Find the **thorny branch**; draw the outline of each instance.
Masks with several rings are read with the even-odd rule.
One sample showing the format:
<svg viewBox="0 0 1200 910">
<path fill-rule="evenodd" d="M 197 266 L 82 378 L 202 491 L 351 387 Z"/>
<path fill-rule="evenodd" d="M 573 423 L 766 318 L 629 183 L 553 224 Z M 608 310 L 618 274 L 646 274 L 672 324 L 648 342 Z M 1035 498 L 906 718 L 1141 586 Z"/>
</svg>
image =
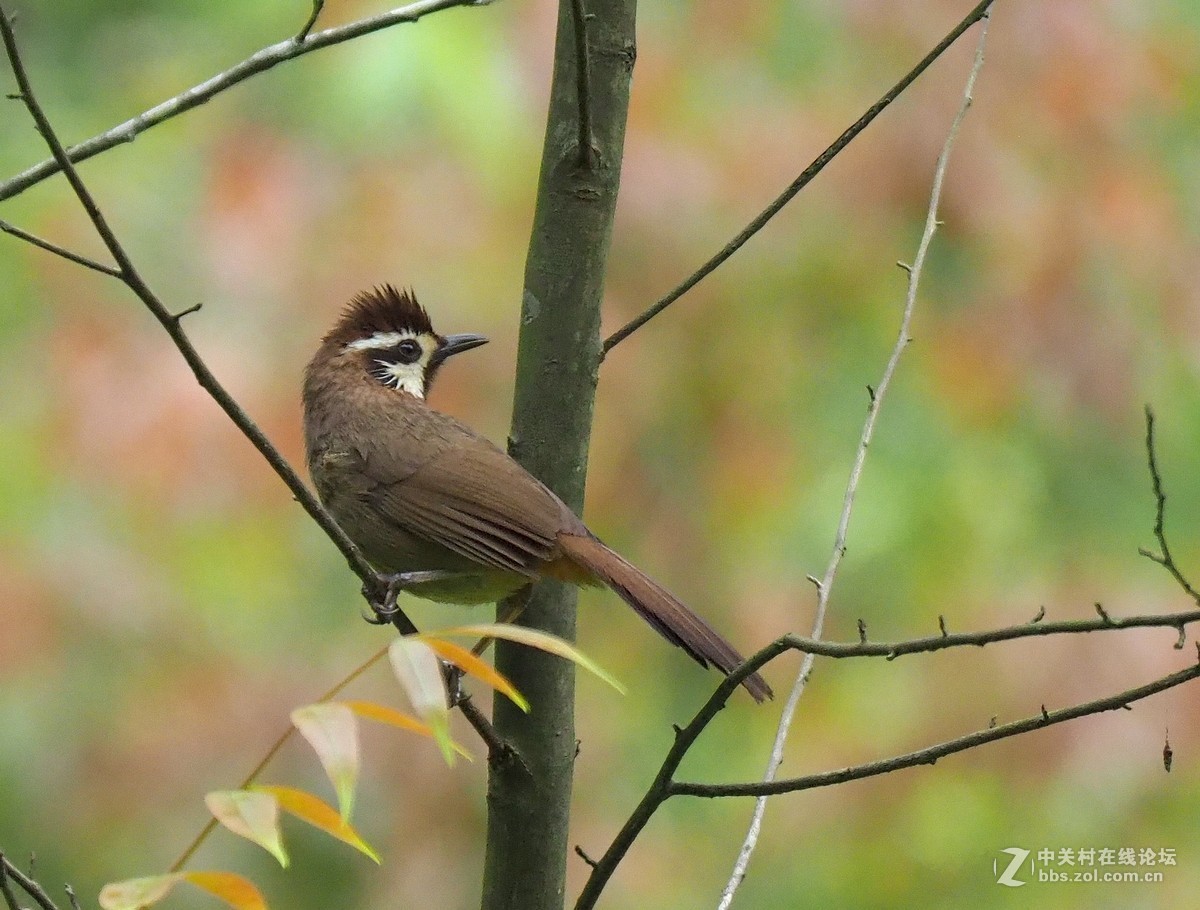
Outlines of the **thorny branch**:
<svg viewBox="0 0 1200 910">
<path fill-rule="evenodd" d="M 788 634 L 759 651 L 719 684 L 712 695 L 686 726 L 678 729 L 659 772 L 604 854 L 593 862 L 591 872 L 575 906 L 579 910 L 594 907 L 603 888 L 652 816 L 665 801 L 676 795 L 769 795 L 788 781 L 756 782 L 735 785 L 737 793 L 699 792 L 710 785 L 677 782 L 673 777 L 691 748 L 745 678 L 785 652 L 793 650 L 834 658 L 873 657 L 891 660 L 898 656 L 989 644 L 1037 636 L 1125 630 L 1135 628 L 1171 628 L 1180 631 L 1174 648 L 1182 649 L 1186 627 L 1200 622 L 1200 610 L 1144 616 L 1113 617 L 1105 611 L 1098 619 L 1043 622 L 1044 610 L 1027 623 L 977 632 L 938 634 L 918 639 L 872 644 L 864 640 L 837 644 Z M 1200 675 L 1200 666 L 1194 666 L 1143 686 L 1111 696 L 962 737 L 917 752 L 884 761 L 902 763 L 896 768 L 876 762 L 791 780 L 797 790 L 841 782 L 833 777 L 848 774 L 847 781 L 934 761 L 939 757 L 1055 723 L 1108 711 L 1188 681 Z M 994 736 L 994 730 L 1004 731 L 1002 736 Z"/>
<path fill-rule="evenodd" d="M 920 750 L 891 758 L 862 764 L 853 767 L 788 779 L 732 784 L 709 784 L 670 781 L 666 796 L 683 795 L 711 797 L 750 796 L 763 797 L 834 785 L 875 776 L 921 765 L 932 765 L 940 758 L 993 742 L 1079 718 L 1119 709 L 1130 710 L 1131 704 L 1200 677 L 1200 653 L 1197 662 L 1186 668 L 1143 685 L 1109 696 L 1055 711 L 1049 711 L 1043 706 L 1039 714 L 1003 725 L 993 726 Z"/>
</svg>

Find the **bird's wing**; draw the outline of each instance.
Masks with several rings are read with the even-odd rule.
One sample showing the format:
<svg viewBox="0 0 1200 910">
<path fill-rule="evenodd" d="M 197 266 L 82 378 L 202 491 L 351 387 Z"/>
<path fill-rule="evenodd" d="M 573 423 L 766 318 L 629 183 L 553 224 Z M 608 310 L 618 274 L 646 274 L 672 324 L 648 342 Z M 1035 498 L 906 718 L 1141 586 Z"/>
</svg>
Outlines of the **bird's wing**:
<svg viewBox="0 0 1200 910">
<path fill-rule="evenodd" d="M 367 495 L 386 516 L 407 531 L 490 568 L 533 576 L 539 566 L 558 555 L 557 535 L 561 531 L 582 524 L 557 497 L 498 448 L 453 419 L 439 414 L 435 432 L 446 443 L 428 447 L 431 455 L 417 468 L 406 462 L 401 470 L 389 472 L 387 458 L 366 459 L 373 484 Z"/>
</svg>

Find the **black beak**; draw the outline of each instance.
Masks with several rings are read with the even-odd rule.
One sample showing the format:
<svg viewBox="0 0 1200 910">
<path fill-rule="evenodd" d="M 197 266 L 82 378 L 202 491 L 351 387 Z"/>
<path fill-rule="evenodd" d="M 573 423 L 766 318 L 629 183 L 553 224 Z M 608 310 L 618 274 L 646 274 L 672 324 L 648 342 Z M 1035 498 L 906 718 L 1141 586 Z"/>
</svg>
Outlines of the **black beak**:
<svg viewBox="0 0 1200 910">
<path fill-rule="evenodd" d="M 450 335 L 443 337 L 438 348 L 434 353 L 431 360 L 432 364 L 438 364 L 451 356 L 480 346 L 487 343 L 489 339 L 483 335 L 466 333 Z"/>
</svg>

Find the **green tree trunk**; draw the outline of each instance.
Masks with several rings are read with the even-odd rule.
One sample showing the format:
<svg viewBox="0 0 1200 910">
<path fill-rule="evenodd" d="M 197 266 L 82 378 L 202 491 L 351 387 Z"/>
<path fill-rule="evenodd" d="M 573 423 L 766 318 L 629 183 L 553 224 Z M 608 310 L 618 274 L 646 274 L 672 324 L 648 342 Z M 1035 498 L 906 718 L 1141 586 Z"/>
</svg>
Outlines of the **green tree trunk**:
<svg viewBox="0 0 1200 910">
<path fill-rule="evenodd" d="M 527 261 L 510 448 L 517 459 L 578 511 L 582 509 L 595 389 L 600 358 L 600 308 L 620 174 L 630 84 L 635 54 L 636 0 L 585 0 L 588 44 L 589 105 L 594 145 L 580 147 L 580 110 L 572 0 L 560 0 L 552 89 L 531 242 Z M 561 910 L 564 898 L 570 800 L 575 755 L 573 666 L 566 661 L 501 641 L 496 648 L 496 664 L 530 700 L 533 710 L 527 717 L 502 697 L 495 700 L 494 723 L 499 734 L 515 747 L 523 762 L 496 763 L 489 769 L 487 845 L 482 896 L 482 910 Z M 537 584 L 520 622 L 574 639 L 576 590 L 558 582 Z"/>
</svg>

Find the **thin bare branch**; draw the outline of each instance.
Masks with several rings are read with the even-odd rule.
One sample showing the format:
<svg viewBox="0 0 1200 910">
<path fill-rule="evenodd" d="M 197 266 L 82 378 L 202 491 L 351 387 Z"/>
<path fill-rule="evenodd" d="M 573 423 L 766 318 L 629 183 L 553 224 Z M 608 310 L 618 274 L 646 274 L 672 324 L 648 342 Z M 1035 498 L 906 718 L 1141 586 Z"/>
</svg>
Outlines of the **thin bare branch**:
<svg viewBox="0 0 1200 910">
<path fill-rule="evenodd" d="M 293 39 L 293 41 L 300 43 L 304 42 L 308 37 L 321 13 L 323 11 L 325 0 L 312 0 L 312 5 L 310 14 L 301 29 Z"/>
<path fill-rule="evenodd" d="M 73 162 L 78 163 L 116 146 L 131 141 L 148 129 L 205 103 L 238 83 L 280 64 L 320 49 L 342 43 L 398 24 L 414 23 L 428 15 L 453 7 L 479 5 L 471 0 L 418 0 L 405 6 L 306 36 L 301 40 L 291 37 L 263 48 L 234 66 L 114 127 L 68 149 L 67 156 Z M 62 170 L 61 163 L 52 157 L 0 184 L 0 202 L 11 198 Z"/>
<path fill-rule="evenodd" d="M 1006 738 L 1027 733 L 1071 720 L 1129 707 L 1133 703 L 1188 682 L 1200 676 L 1200 662 L 1146 684 L 1109 696 L 1055 711 L 1047 711 L 1044 706 L 1038 714 L 1007 724 L 990 727 L 920 750 L 903 755 L 842 769 L 769 782 L 753 782 L 733 784 L 707 784 L 688 782 L 671 782 L 668 795 L 684 795 L 710 797 L 752 796 L 761 797 L 824 787 L 867 778 L 921 765 L 931 765 L 941 758 Z"/>
<path fill-rule="evenodd" d="M 7 860 L 1 852 L 0 854 L 0 896 L 3 896 L 7 910 L 20 910 L 15 894 L 12 889 L 7 872 Z"/>
<path fill-rule="evenodd" d="M 168 333 L 200 384 L 275 470 L 302 506 L 340 550 L 350 566 L 363 582 L 363 595 L 380 615 L 386 614 L 390 622 L 403 634 L 416 633 L 417 628 L 406 615 L 394 605 L 394 596 L 387 579 L 376 572 L 257 425 L 218 381 L 182 329 L 182 318 L 200 307 L 193 306 L 173 314 L 144 281 L 116 236 L 67 154 L 35 96 L 19 53 L 9 14 L 0 6 L 0 31 L 23 101 L 45 142 L 117 265 L 117 276 L 143 303 Z M 467 715 L 473 725 L 491 748 L 498 737 L 483 717 Z M 393 598 L 386 610 L 382 609 L 390 594 Z"/>
<path fill-rule="evenodd" d="M 1200 623 L 1200 609 L 1182 612 L 1080 620 L 1048 622 L 1035 619 L 1026 624 L 972 632 L 950 633 L 892 642 L 832 642 L 790 634 L 781 637 L 752 656 L 730 676 L 736 689 L 738 678 L 756 671 L 785 652 L 795 650 L 806 654 L 838 659 L 881 657 L 889 661 L 905 655 L 929 653 L 963 647 L 982 647 L 991 644 L 1027 638 L 1127 630 L 1137 628 L 1171 628 L 1182 634 L 1192 624 Z M 1174 646 L 1176 650 L 1182 649 L 1177 640 Z"/>
<path fill-rule="evenodd" d="M 924 228 L 913 264 L 904 268 L 907 275 L 907 292 L 896 340 L 879 383 L 869 389 L 867 413 L 845 493 L 831 557 L 818 588 L 817 602 L 811 639 L 820 640 L 836 573 L 846 550 L 848 530 L 856 494 L 879 413 L 902 355 L 910 340 L 909 331 L 924 263 L 938 223 L 937 214 L 950 153 L 962 122 L 970 106 L 975 83 L 984 60 L 990 5 L 985 3 L 979 37 L 973 63 L 966 82 L 961 103 L 936 162 Z M 795 682 L 781 713 L 763 781 L 773 781 L 783 761 L 785 745 L 800 701 L 812 672 L 815 655 L 811 652 L 806 653 Z M 755 804 L 748 830 L 718 904 L 718 910 L 728 910 L 742 881 L 760 836 L 768 799 L 763 795 Z M 944 618 L 939 616 L 940 637 L 944 641 L 949 638 Z"/>
<path fill-rule="evenodd" d="M 4 220 L 0 220 L 0 230 L 74 263 L 112 277 L 122 277 L 119 269 L 96 261 L 60 246 L 21 229 Z"/>
<path fill-rule="evenodd" d="M 601 359 L 617 345 L 682 296 L 728 259 L 760 230 L 834 158 L 972 25 L 984 17 L 994 0 L 982 0 L 937 46 L 844 132 L 801 173 L 792 184 L 723 248 L 668 294 L 606 339 L 602 346 Z"/>
<path fill-rule="evenodd" d="M 598 859 L 576 905 L 576 910 L 593 907 L 607 881 L 659 806 L 674 794 L 674 775 L 691 747 L 707 727 L 718 715 L 745 678 L 782 654 L 792 650 L 833 658 L 873 657 L 890 660 L 903 655 L 934 652 L 960 647 L 982 647 L 989 644 L 1038 636 L 1111 632 L 1136 628 L 1170 628 L 1182 631 L 1190 624 L 1200 623 L 1200 609 L 1187 612 L 1051 622 L 1044 622 L 1041 613 L 1031 621 L 1020 625 L 972 632 L 942 634 L 902 641 L 877 643 L 862 641 L 840 643 L 816 640 L 795 635 L 783 636 L 758 652 L 720 682 L 710 697 L 686 726 L 676 729 L 675 740 L 654 780 L 604 854 Z"/>
<path fill-rule="evenodd" d="M 9 879 L 14 882 L 43 910 L 60 910 L 56 904 L 38 882 L 15 866 L 4 854 L 0 851 L 0 892 L 3 896 L 10 910 L 20 910 L 10 884 Z"/>
<path fill-rule="evenodd" d="M 1155 427 L 1155 417 L 1151 407 L 1146 404 L 1145 411 L 1146 433 L 1145 443 L 1154 496 L 1156 500 L 1156 514 L 1153 532 L 1159 546 L 1159 553 L 1156 554 L 1144 548 L 1139 548 L 1139 553 L 1165 568 L 1193 601 L 1200 605 L 1200 593 L 1184 575 L 1175 562 L 1165 535 L 1165 523 L 1166 493 L 1157 463 L 1154 431 Z"/>
<path fill-rule="evenodd" d="M 141 276 L 112 230 L 94 198 L 82 180 L 37 100 L 20 56 L 9 14 L 0 7 L 0 33 L 24 103 L 59 167 L 63 172 L 97 232 L 117 264 L 118 276 L 145 305 L 168 333 L 200 384 L 265 458 L 303 507 L 338 547 L 370 592 L 381 601 L 386 587 L 355 545 L 338 526 L 263 432 L 218 381 L 183 330 L 181 322 L 152 291 Z"/>
</svg>

